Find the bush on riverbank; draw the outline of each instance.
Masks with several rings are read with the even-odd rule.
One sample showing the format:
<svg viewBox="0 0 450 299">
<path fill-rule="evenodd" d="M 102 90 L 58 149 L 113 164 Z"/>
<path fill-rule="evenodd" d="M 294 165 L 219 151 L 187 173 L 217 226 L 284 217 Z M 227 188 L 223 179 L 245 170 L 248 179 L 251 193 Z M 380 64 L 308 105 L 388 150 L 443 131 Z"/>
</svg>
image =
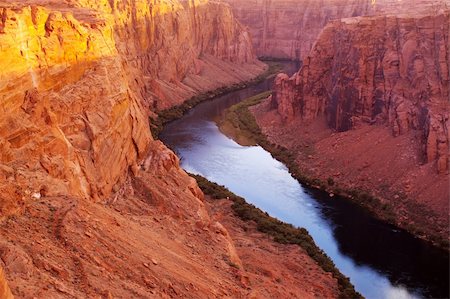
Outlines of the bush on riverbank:
<svg viewBox="0 0 450 299">
<path fill-rule="evenodd" d="M 262 132 L 253 115 L 249 110 L 250 107 L 260 103 L 263 99 L 267 98 L 268 93 L 263 93 L 244 100 L 237 104 L 227 109 L 224 113 L 223 119 L 219 123 L 219 127 L 225 124 L 234 128 L 235 132 L 229 132 L 229 130 L 220 130 L 231 137 L 235 134 L 239 134 L 259 145 L 269 152 L 273 157 L 287 166 L 292 176 L 302 183 L 313 188 L 330 192 L 342 197 L 351 199 L 352 201 L 365 208 L 369 211 L 376 217 L 394 225 L 398 226 L 393 208 L 389 205 L 383 202 L 369 191 L 357 188 L 350 188 L 343 189 L 332 179 L 323 180 L 311 177 L 302 172 L 295 161 L 295 156 L 290 151 L 283 147 L 269 142 L 266 137 Z M 431 232 L 425 233 L 419 226 L 411 224 L 407 224 L 402 226 L 409 232 L 417 236 L 424 236 L 435 245 L 445 250 L 449 249 L 449 240 L 441 238 Z M 403 198 L 403 200 L 409 207 L 409 211 L 425 211 L 425 207 Z"/>
<path fill-rule="evenodd" d="M 210 100 L 218 96 L 234 91 L 242 89 L 261 82 L 282 70 L 282 66 L 278 61 L 266 60 L 265 62 L 268 66 L 267 70 L 253 79 L 243 82 L 234 84 L 230 86 L 221 87 L 215 90 L 206 92 L 200 95 L 194 96 L 180 104 L 167 109 L 156 112 L 157 116 L 155 119 L 150 119 L 150 126 L 152 135 L 154 139 L 157 139 L 162 130 L 164 125 L 171 121 L 181 118 L 185 113 L 203 101 Z"/>
<path fill-rule="evenodd" d="M 319 266 L 326 272 L 330 272 L 337 279 L 340 293 L 340 298 L 363 298 L 354 288 L 349 279 L 342 274 L 336 267 L 333 262 L 316 244 L 305 228 L 297 228 L 290 224 L 284 223 L 277 219 L 270 216 L 253 205 L 246 202 L 245 199 L 236 195 L 223 186 L 217 184 L 209 181 L 200 175 L 190 175 L 196 179 L 203 192 L 215 199 L 222 199 L 229 198 L 233 203 L 232 208 L 236 216 L 245 221 L 251 221 L 256 223 L 258 231 L 268 234 L 277 242 L 283 244 L 294 244 L 299 246 L 304 249 L 309 256 L 316 261 Z"/>
<path fill-rule="evenodd" d="M 232 106 L 225 111 L 223 118 L 221 118 L 218 124 L 220 130 L 227 135 L 232 137 L 237 140 L 242 144 L 241 140 L 245 140 L 245 145 L 251 145 L 260 144 L 264 141 L 259 127 L 248 109 L 248 107 L 258 104 L 263 100 L 270 96 L 272 92 L 268 91 L 251 97 Z"/>
</svg>

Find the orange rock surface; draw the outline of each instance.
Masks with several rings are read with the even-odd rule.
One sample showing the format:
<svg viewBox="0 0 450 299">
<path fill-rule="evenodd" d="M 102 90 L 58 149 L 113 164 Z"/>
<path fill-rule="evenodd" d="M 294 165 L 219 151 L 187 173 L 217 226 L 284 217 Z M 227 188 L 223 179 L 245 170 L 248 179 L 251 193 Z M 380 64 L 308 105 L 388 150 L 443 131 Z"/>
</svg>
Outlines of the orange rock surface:
<svg viewBox="0 0 450 299">
<path fill-rule="evenodd" d="M 260 235 L 248 236 L 241 230 L 227 232 L 233 223 L 222 226 L 208 210 L 196 182 L 179 167 L 178 158 L 160 142 L 151 139 L 148 117 L 154 110 L 173 106 L 194 95 L 252 78 L 264 71 L 266 66 L 255 59 L 249 33 L 235 20 L 229 5 L 205 0 L 180 1 L 176 0 L 28 0 L 22 1 L 0 0 L 0 270 L 0 297 L 9 299 L 11 295 L 5 281 L 5 275 L 12 292 L 18 298 L 93 297 L 123 298 L 138 297 L 193 297 L 198 298 L 264 296 L 290 297 L 293 291 L 308 297 L 337 297 L 337 282 L 300 249 L 276 245 L 269 239 L 259 242 Z M 277 261 L 259 265 L 261 258 L 274 259 L 276 248 L 294 260 L 305 263 L 280 272 Z M 258 244 L 260 251 L 252 256 L 235 243 L 241 237 Z M 277 277 L 284 275 L 282 287 Z M 277 273 L 276 279 L 266 273 Z"/>
<path fill-rule="evenodd" d="M 129 178 L 109 199 L 99 202 L 87 201 L 76 197 L 50 196 L 35 201 L 28 206 L 22 217 L 8 219 L 0 227 L 0 264 L 6 271 L 9 283 L 15 295 L 20 298 L 87 297 L 99 296 L 117 298 L 141 297 L 169 298 L 178 297 L 212 298 L 223 297 L 239 298 L 256 296 L 270 298 L 274 296 L 282 298 L 290 297 L 294 294 L 302 294 L 302 298 L 325 297 L 337 297 L 337 281 L 325 272 L 297 246 L 277 245 L 253 228 L 245 232 L 240 222 L 234 218 L 228 205 L 207 204 L 194 179 L 189 177 L 180 169 L 177 157 L 160 142 L 155 142 L 150 148 L 149 155 L 135 175 Z M 280 264 L 291 266 L 284 269 Z"/>
<path fill-rule="evenodd" d="M 8 285 L 2 268 L 0 266 L 0 298 L 7 299 L 12 299 L 13 297 Z"/>
<path fill-rule="evenodd" d="M 236 16 L 250 31 L 257 56 L 305 60 L 321 31 L 330 21 L 349 17 L 373 15 L 420 13 L 418 12 L 433 13 L 450 7 L 447 0 L 410 0 L 406 1 L 388 0 L 325 0 L 321 1 L 299 0 L 249 0 L 245 1 L 239 0 L 221 0 L 231 4 Z"/>
<path fill-rule="evenodd" d="M 429 235 L 448 239 L 448 210 L 449 108 L 449 13 L 434 16 L 398 17 L 390 16 L 350 18 L 332 22 L 325 28 L 301 69 L 291 78 L 283 74 L 276 78 L 272 98 L 255 111 L 260 124 L 274 142 L 282 144 L 298 155 L 298 162 L 306 172 L 324 179 L 331 177 L 345 188 L 361 188 L 381 198 L 383 203 L 395 207 L 396 221 L 404 227 L 414 225 Z"/>
<path fill-rule="evenodd" d="M 151 109 L 168 107 L 201 92 L 250 78 L 260 73 L 266 67 L 255 60 L 248 34 L 234 19 L 229 6 L 205 1 L 65 1 L 1 1 L 0 6 L 1 17 L 0 52 L 0 112 L 0 170 L 2 197 L 0 208 L 2 216 L 21 209 L 28 200 L 41 194 L 54 195 L 62 194 L 94 199 L 108 197 L 114 185 L 123 182 L 128 168 L 136 168 L 138 160 L 144 158 L 151 139 L 149 131 L 148 118 Z"/>
</svg>

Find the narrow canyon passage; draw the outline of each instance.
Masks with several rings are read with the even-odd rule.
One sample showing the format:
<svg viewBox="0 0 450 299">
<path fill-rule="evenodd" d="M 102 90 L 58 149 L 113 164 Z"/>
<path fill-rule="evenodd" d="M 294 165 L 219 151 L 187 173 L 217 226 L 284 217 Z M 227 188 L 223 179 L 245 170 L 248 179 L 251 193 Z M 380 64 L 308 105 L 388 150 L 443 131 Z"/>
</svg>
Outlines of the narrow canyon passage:
<svg viewBox="0 0 450 299">
<path fill-rule="evenodd" d="M 294 179 L 283 164 L 272 158 L 270 154 L 259 146 L 245 147 L 241 146 L 221 133 L 214 122 L 226 108 L 248 97 L 269 89 L 271 85 L 270 79 L 255 86 L 223 96 L 199 105 L 184 117 L 167 125 L 161 135 L 161 139 L 179 155 L 184 169 L 189 172 L 203 175 L 210 180 L 223 185 L 274 217 L 297 226 L 306 228 L 313 237 L 318 246 L 325 251 L 344 275 L 349 276 L 358 291 L 367 298 L 401 298 L 448 297 L 448 255 L 403 231 L 375 219 L 362 209 L 347 201 L 336 197 L 331 198 L 326 194 L 305 188 Z M 287 63 L 286 71 L 291 73 L 297 68 Z"/>
</svg>

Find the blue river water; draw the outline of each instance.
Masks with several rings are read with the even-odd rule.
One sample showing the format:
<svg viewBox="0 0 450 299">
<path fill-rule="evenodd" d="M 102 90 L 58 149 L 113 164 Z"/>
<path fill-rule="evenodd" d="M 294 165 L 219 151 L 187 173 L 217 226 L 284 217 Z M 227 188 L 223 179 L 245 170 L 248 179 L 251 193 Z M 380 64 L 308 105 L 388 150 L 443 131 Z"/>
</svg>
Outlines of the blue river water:
<svg viewBox="0 0 450 299">
<path fill-rule="evenodd" d="M 367 298 L 448 298 L 449 294 L 449 253 L 441 251 L 403 231 L 374 218 L 364 210 L 349 201 L 336 197 L 331 198 L 326 193 L 306 188 L 293 178 L 286 167 L 259 146 L 241 146 L 221 133 L 214 121 L 227 108 L 243 99 L 269 89 L 271 84 L 271 79 L 260 84 L 219 97 L 199 105 L 182 118 L 167 125 L 161 135 L 161 140 L 176 152 L 181 159 L 182 167 L 189 172 L 202 175 L 208 179 L 225 186 L 262 210 L 283 221 L 308 230 L 316 243 L 333 261 L 341 272 L 350 278 L 356 289 Z M 296 66 L 288 65 L 292 70 Z"/>
</svg>

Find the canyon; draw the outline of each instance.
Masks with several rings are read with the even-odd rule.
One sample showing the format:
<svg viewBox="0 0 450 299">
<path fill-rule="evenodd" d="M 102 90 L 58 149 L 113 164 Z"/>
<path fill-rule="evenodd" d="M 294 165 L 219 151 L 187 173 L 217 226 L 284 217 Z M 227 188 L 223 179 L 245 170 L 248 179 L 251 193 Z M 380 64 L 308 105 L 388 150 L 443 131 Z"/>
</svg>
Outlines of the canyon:
<svg viewBox="0 0 450 299">
<path fill-rule="evenodd" d="M 253 110 L 260 125 L 272 141 L 298 153 L 299 164 L 303 165 L 306 144 L 315 149 L 306 155 L 305 171 L 319 177 L 332 176 L 336 183 L 345 185 L 363 178 L 388 205 L 396 198 L 401 227 L 416 221 L 441 237 L 448 233 L 448 210 L 443 209 L 447 185 L 449 139 L 448 126 L 448 15 L 445 1 L 416 0 L 419 9 L 384 0 L 373 4 L 360 0 L 295 1 L 121 0 L 0 0 L 0 298 L 101 297 L 291 298 L 332 298 L 340 296 L 339 280 L 321 267 L 302 247 L 276 243 L 258 230 L 255 224 L 244 222 L 233 215 L 229 199 L 213 200 L 202 192 L 195 181 L 179 166 L 179 158 L 161 142 L 152 138 L 149 121 L 159 112 L 178 105 L 195 96 L 253 79 L 269 68 L 256 57 L 302 60 L 304 67 L 293 77 L 278 75 L 272 98 Z M 375 163 L 387 163 L 384 152 L 350 163 L 353 156 L 366 153 L 372 142 L 359 147 L 353 140 L 376 138 L 380 147 L 388 145 L 391 168 L 382 168 Z M 412 9 L 416 13 L 439 12 L 436 17 L 375 17 L 388 12 L 407 13 Z M 411 214 L 408 204 L 411 196 L 427 209 L 428 216 Z M 384 169 L 379 175 L 365 173 L 366 169 Z M 404 177 L 392 172 L 392 168 L 406 170 Z M 292 136 L 304 137 L 308 144 L 298 143 Z M 331 20 L 368 14 L 372 17 Z M 336 84 L 333 97 L 329 98 L 330 84 Z"/>
<path fill-rule="evenodd" d="M 67 194 L 96 199 L 108 197 L 114 185 L 123 181 L 128 167 L 137 168 L 137 161 L 144 157 L 151 138 L 148 129 L 148 117 L 151 112 L 178 103 L 198 93 L 251 78 L 262 72 L 265 66 L 254 58 L 248 36 L 233 19 L 229 7 L 200 1 L 179 2 L 117 1 L 73 1 L 66 4 L 48 2 L 7 2 L 3 5 L 0 41 L 2 46 L 2 69 L 0 90 L 2 118 L 0 123 L 2 175 L 6 198 L 0 209 L 3 215 L 19 210 L 24 200 L 41 193 L 49 195 Z M 212 26 L 197 26 L 209 22 Z M 179 48 L 177 44 L 184 45 L 186 49 Z"/>
<path fill-rule="evenodd" d="M 337 296 L 337 281 L 323 270 L 297 246 L 277 245 L 254 228 L 236 219 L 230 210 L 228 200 L 224 199 L 220 205 L 204 197 L 193 178 L 189 177 L 179 166 L 179 159 L 160 142 L 155 142 L 150 146 L 149 155 L 136 175 L 128 177 L 114 196 L 103 201 L 96 202 L 68 196 L 47 196 L 30 203 L 22 215 L 7 219 L 0 227 L 1 240 L 0 245 L 1 262 L 13 294 L 20 298 L 39 298 L 62 297 L 77 298 L 101 296 L 121 298 L 132 297 L 151 298 L 196 297 L 200 298 L 223 297 L 290 297 L 294 293 L 306 298 Z"/>
<path fill-rule="evenodd" d="M 235 18 L 229 5 L 205 0 L 180 1 L 174 0 L 116 0 L 102 1 L 80 0 L 56 1 L 48 0 L 4 1 L 0 2 L 0 227 L 0 297 L 10 299 L 13 294 L 19 298 L 74 297 L 171 297 L 178 296 L 206 298 L 222 296 L 241 297 L 291 297 L 293 293 L 307 297 L 337 297 L 339 292 L 336 279 L 326 272 L 298 246 L 278 245 L 269 239 L 262 241 L 263 235 L 231 215 L 227 205 L 210 209 L 197 183 L 180 168 L 177 157 L 160 142 L 151 138 L 149 120 L 158 111 L 178 104 L 198 94 L 251 79 L 264 72 L 268 67 L 256 59 L 249 34 Z M 257 244 L 258 251 L 248 250 L 249 244 Z M 279 263 L 287 267 L 280 270 Z"/>
<path fill-rule="evenodd" d="M 235 0 L 220 0 L 231 5 L 236 16 L 248 29 L 251 34 L 257 57 L 267 57 L 298 60 L 305 59 L 322 30 L 330 21 L 343 18 L 360 16 L 412 14 L 420 13 L 429 14 L 434 14 L 449 8 L 450 4 L 445 0 L 417 0 L 403 1 L 381 0 L 372 1 L 360 0 L 323 0 L 319 1 L 303 0 L 251 0 L 247 1 Z"/>
<path fill-rule="evenodd" d="M 273 95 L 253 111 L 261 127 L 272 142 L 283 146 L 296 155 L 296 162 L 307 176 L 319 178 L 332 190 L 343 189 L 354 189 L 378 198 L 382 207 L 393 213 L 391 221 L 425 238 L 448 243 L 448 200 L 449 196 L 448 179 L 449 139 L 449 11 L 434 15 L 356 17 L 330 22 L 323 30 L 308 57 L 304 59 L 302 68 L 292 77 L 282 74 L 278 75 L 274 84 Z M 375 210 L 381 216 L 383 211 Z"/>
</svg>

